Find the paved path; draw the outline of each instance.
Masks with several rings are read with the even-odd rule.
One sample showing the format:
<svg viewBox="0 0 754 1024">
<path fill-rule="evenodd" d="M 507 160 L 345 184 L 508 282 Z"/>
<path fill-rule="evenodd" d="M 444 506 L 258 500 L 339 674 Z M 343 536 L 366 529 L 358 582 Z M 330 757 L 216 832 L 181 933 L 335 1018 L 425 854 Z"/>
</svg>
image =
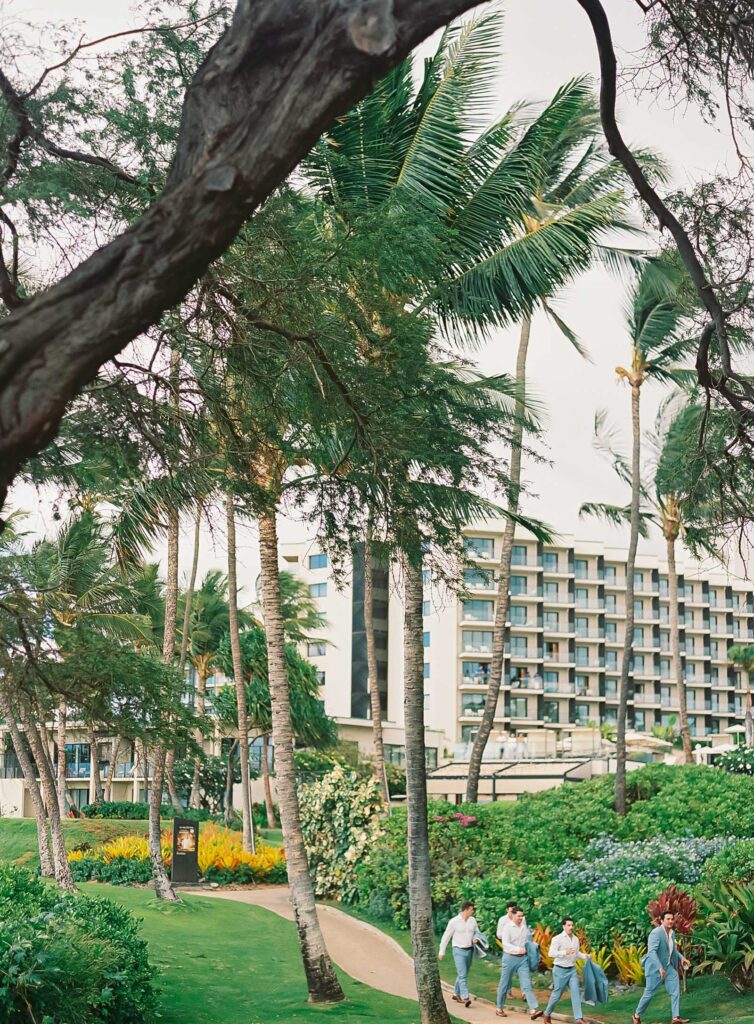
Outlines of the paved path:
<svg viewBox="0 0 754 1024">
<path fill-rule="evenodd" d="M 318 904 L 318 912 L 326 944 L 335 963 L 351 977 L 383 992 L 416 1001 L 416 992 L 412 960 L 396 941 L 376 928 L 331 907 Z M 201 894 L 261 906 L 291 921 L 295 918 L 289 901 L 287 886 L 235 890 L 203 890 Z M 475 1001 L 469 1009 L 451 999 L 452 989 L 443 983 L 448 1010 L 458 1019 L 477 1022 L 497 1020 L 492 1003 L 481 999 Z M 508 1010 L 509 1024 L 528 1024 L 529 1018 L 527 1013 Z"/>
</svg>

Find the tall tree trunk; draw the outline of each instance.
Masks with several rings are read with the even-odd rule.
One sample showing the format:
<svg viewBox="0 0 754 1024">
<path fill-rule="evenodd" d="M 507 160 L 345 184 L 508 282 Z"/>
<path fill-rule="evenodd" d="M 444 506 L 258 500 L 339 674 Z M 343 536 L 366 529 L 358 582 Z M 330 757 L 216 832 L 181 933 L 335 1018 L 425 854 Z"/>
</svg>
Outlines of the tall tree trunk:
<svg viewBox="0 0 754 1024">
<path fill-rule="evenodd" d="M 144 765 L 143 774 L 146 780 L 146 752 L 143 744 L 140 752 L 138 739 L 134 739 L 134 757 L 133 780 L 132 799 L 134 803 L 138 802 L 139 794 L 139 783 L 140 773 L 142 769 Z"/>
<path fill-rule="evenodd" d="M 65 700 L 61 699 L 58 705 L 57 733 L 56 738 L 58 752 L 57 775 L 57 789 L 58 803 L 61 816 L 65 817 L 68 813 L 67 784 L 66 771 L 67 766 L 65 749 L 67 728 L 67 706 Z"/>
<path fill-rule="evenodd" d="M 197 670 L 197 682 L 195 698 L 195 707 L 196 715 L 203 718 L 206 710 L 206 691 L 207 671 L 203 661 L 199 661 L 201 668 Z M 201 788 L 200 784 L 201 762 L 201 757 L 197 754 L 194 758 L 193 775 L 189 803 L 190 808 L 198 809 L 200 805 L 200 794 Z M 197 730 L 196 741 L 201 744 L 202 738 L 202 730 Z"/>
<path fill-rule="evenodd" d="M 183 805 L 181 801 L 176 788 L 174 771 L 175 767 L 176 753 L 173 747 L 166 753 L 165 771 L 166 782 L 169 796 L 173 809 L 177 812 L 183 812 Z"/>
<path fill-rule="evenodd" d="M 748 747 L 754 747 L 754 705 L 752 697 L 751 671 L 747 669 L 746 674 L 747 685 L 746 696 L 746 709 L 744 718 L 745 734 L 745 742 Z"/>
<path fill-rule="evenodd" d="M 264 789 L 264 794 L 268 828 L 273 829 L 277 827 L 271 788 L 270 774 L 268 761 L 269 751 L 268 737 L 266 733 L 262 733 L 261 740 L 261 766 Z"/>
<path fill-rule="evenodd" d="M 249 756 L 249 735 L 248 714 L 239 635 L 236 536 L 233 496 L 229 491 L 226 496 L 227 541 L 228 555 L 228 596 L 229 628 L 233 668 L 236 688 L 242 803 L 242 844 L 244 850 L 254 852 L 255 846 L 251 802 Z"/>
<path fill-rule="evenodd" d="M 184 671 L 188 652 L 190 625 L 197 574 L 200 549 L 201 521 L 201 504 L 197 502 L 195 521 L 192 564 L 186 594 L 182 628 L 178 667 L 180 672 Z"/>
<path fill-rule="evenodd" d="M 314 894 L 301 827 L 294 763 L 294 738 L 290 707 L 289 687 L 285 657 L 285 640 L 279 581 L 277 532 L 275 514 L 263 513 L 259 518 L 262 597 L 268 656 L 268 673 L 272 715 L 272 732 L 275 749 L 277 786 L 280 816 L 283 833 L 289 883 L 310 1000 L 314 1002 L 333 1002 L 342 1000 L 344 995 L 325 945 L 317 916 Z"/>
<path fill-rule="evenodd" d="M 107 802 L 112 800 L 113 796 L 113 783 L 117 769 L 118 762 L 118 758 L 120 754 L 121 740 L 120 736 L 116 735 L 113 740 L 111 749 L 110 762 L 110 769 L 105 783 L 104 792 L 104 800 Z"/>
<path fill-rule="evenodd" d="M 37 766 L 42 791 L 49 816 L 55 879 L 59 888 L 68 891 L 76 891 L 68 861 L 57 796 L 56 785 L 48 752 L 30 715 L 21 709 L 21 719 Z"/>
<path fill-rule="evenodd" d="M 493 635 L 493 646 L 485 705 L 478 732 L 471 751 L 466 792 L 466 802 L 477 803 L 479 779 L 484 752 L 493 728 L 502 681 L 504 661 L 505 633 L 509 607 L 509 594 L 512 554 L 515 529 L 514 516 L 518 513 L 520 500 L 523 433 L 523 420 L 525 413 L 526 364 L 531 330 L 531 319 L 527 316 L 522 322 L 516 364 L 516 384 L 519 390 L 519 397 L 516 403 L 516 419 L 512 432 L 509 482 L 507 490 L 507 510 L 509 514 L 504 531 L 498 572 L 497 597 Z"/>
<path fill-rule="evenodd" d="M 380 785 L 385 808 L 389 808 L 390 798 L 386 771 L 382 722 L 383 714 L 379 689 L 379 676 L 374 627 L 373 594 L 373 541 L 371 524 L 367 529 L 364 547 L 364 618 L 367 658 L 368 690 L 369 688 L 374 750 L 374 760 L 375 776 Z"/>
<path fill-rule="evenodd" d="M 412 564 L 408 556 L 404 556 L 404 714 L 408 832 L 408 882 L 411 932 L 415 977 L 422 1024 L 449 1024 L 450 1020 L 442 992 L 435 940 L 431 893 L 431 873 L 429 849 L 424 722 L 423 633 L 423 578 L 421 566 Z"/>
<path fill-rule="evenodd" d="M 5 692 L 0 689 L 0 710 L 10 734 L 14 749 L 21 768 L 25 783 L 31 798 L 35 816 L 41 873 L 43 877 L 55 877 L 55 870 L 51 851 L 46 809 L 37 778 L 37 772 L 28 752 L 16 720 L 15 713 Z M 23 815 L 23 806 L 20 811 Z"/>
<path fill-rule="evenodd" d="M 631 382 L 632 448 L 631 475 L 630 535 L 626 569 L 626 590 L 625 635 L 623 647 L 621 673 L 619 684 L 619 702 L 617 719 L 615 801 L 616 811 L 623 816 L 627 812 L 626 789 L 626 741 L 629 677 L 631 665 L 635 616 L 634 603 L 634 576 L 640 524 L 640 493 L 641 489 L 640 468 L 641 440 L 640 409 L 640 384 Z"/>
<path fill-rule="evenodd" d="M 233 805 L 233 761 L 235 750 L 238 745 L 238 740 L 234 739 L 229 747 L 226 765 L 226 778 L 224 806 L 224 817 L 227 825 L 232 819 Z"/>
<path fill-rule="evenodd" d="M 673 673 L 678 692 L 679 712 L 679 725 L 685 763 L 689 764 L 693 763 L 693 752 L 689 725 L 686 688 L 681 660 L 680 637 L 678 609 L 678 582 L 675 558 L 675 548 L 676 536 L 674 532 L 668 532 L 666 540 L 669 586 L 669 619 Z"/>
<path fill-rule="evenodd" d="M 95 728 L 93 723 L 89 723 L 88 732 L 88 737 L 90 748 L 90 774 L 89 797 L 90 803 L 96 803 L 101 801 L 103 797 L 103 789 L 99 767 L 98 746 Z"/>
<path fill-rule="evenodd" d="M 153 749 L 154 770 L 150 792 L 148 844 L 156 897 L 172 901 L 178 900 L 164 867 L 161 848 L 161 824 L 160 815 L 164 782 L 166 750 L 163 741 L 159 738 Z M 173 663 L 175 656 L 177 613 L 179 534 L 179 514 L 171 509 L 168 514 L 168 524 L 167 539 L 168 543 L 165 600 L 165 619 L 163 641 L 163 661 L 169 665 Z M 146 756 L 145 749 L 145 769 L 148 770 Z"/>
</svg>

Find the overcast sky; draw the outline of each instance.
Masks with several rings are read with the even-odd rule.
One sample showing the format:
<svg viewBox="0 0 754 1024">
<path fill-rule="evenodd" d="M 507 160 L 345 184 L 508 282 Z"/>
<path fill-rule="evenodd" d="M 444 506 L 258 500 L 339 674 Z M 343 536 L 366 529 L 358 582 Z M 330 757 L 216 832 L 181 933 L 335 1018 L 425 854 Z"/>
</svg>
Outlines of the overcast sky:
<svg viewBox="0 0 754 1024">
<path fill-rule="evenodd" d="M 594 410 L 608 406 L 628 445 L 628 391 L 616 381 L 615 368 L 626 360 L 628 343 L 623 319 L 624 285 L 597 269 L 570 286 L 559 298 L 558 309 L 591 354 L 592 363 L 582 360 L 548 320 L 541 316 L 534 321 L 529 358 L 529 387 L 546 405 L 548 430 L 541 450 L 549 463 L 525 466 L 525 478 L 531 489 L 525 511 L 548 522 L 558 532 L 623 547 L 624 533 L 578 517 L 578 507 L 583 500 L 627 501 L 627 492 L 592 448 Z M 510 0 L 505 5 L 504 53 L 500 68 L 499 105 L 500 113 L 519 100 L 546 101 L 561 84 L 578 74 L 599 74 L 595 48 L 587 20 L 574 0 Z M 624 94 L 619 104 L 619 115 L 626 140 L 659 152 L 670 167 L 673 187 L 682 186 L 734 163 L 728 136 L 704 124 L 693 108 L 671 107 L 667 101 Z M 87 36 L 96 37 L 142 23 L 127 0 L 0 0 L 3 20 L 20 18 L 37 21 L 77 19 Z M 606 0 L 614 37 L 627 63 L 642 41 L 641 14 L 633 0 Z M 513 371 L 518 331 L 500 331 L 476 357 L 486 372 Z M 242 576 L 250 585 L 257 573 L 254 535 L 243 531 L 239 552 Z M 663 391 L 650 383 L 643 388 L 644 426 L 651 427 Z M 208 540 L 201 559 L 202 569 L 223 563 L 223 545 Z M 34 493 L 18 488 L 13 503 L 28 508 L 38 505 Z M 662 546 L 656 535 L 639 550 L 660 554 Z M 282 534 L 301 538 L 301 527 L 292 527 Z"/>
</svg>

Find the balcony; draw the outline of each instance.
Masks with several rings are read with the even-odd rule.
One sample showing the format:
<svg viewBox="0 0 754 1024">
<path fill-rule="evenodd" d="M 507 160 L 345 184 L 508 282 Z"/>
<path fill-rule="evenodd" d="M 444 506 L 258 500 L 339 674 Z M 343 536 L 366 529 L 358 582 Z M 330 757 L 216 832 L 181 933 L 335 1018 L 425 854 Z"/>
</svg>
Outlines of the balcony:
<svg viewBox="0 0 754 1024">
<path fill-rule="evenodd" d="M 575 666 L 577 669 L 582 668 L 599 668 L 604 667 L 605 659 L 600 657 L 587 658 L 589 659 L 579 658 L 575 660 Z"/>
<path fill-rule="evenodd" d="M 601 639 L 605 637 L 605 632 L 604 628 L 600 628 L 592 630 L 588 629 L 581 629 L 577 628 L 575 633 L 576 639 Z"/>
<path fill-rule="evenodd" d="M 604 598 L 603 598 L 596 595 L 585 598 L 581 597 L 577 597 L 574 602 L 576 608 L 578 609 L 599 611 L 605 608 L 605 603 Z"/>
<path fill-rule="evenodd" d="M 559 682 L 552 682 L 546 681 L 544 684 L 544 692 L 550 694 L 571 695 L 576 693 L 575 684 L 563 681 Z"/>
<path fill-rule="evenodd" d="M 633 699 L 635 705 L 642 706 L 660 706 L 660 697 L 656 694 L 636 694 Z"/>
<path fill-rule="evenodd" d="M 574 595 L 566 592 L 564 593 L 548 593 L 542 592 L 543 603 L 546 605 L 551 604 L 562 604 L 575 605 L 575 600 Z"/>
</svg>

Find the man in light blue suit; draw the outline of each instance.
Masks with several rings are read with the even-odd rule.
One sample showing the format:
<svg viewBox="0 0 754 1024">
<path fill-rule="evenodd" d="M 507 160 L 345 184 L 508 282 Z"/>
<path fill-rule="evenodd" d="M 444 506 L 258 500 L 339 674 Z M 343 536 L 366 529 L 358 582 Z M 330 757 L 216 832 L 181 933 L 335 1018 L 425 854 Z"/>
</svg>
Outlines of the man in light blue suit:
<svg viewBox="0 0 754 1024">
<path fill-rule="evenodd" d="M 661 916 L 660 924 L 649 934 L 647 955 L 643 958 L 646 986 L 633 1017 L 633 1024 L 641 1024 L 641 1015 L 663 983 L 671 999 L 672 1024 L 689 1024 L 689 1020 L 680 1016 L 680 983 L 678 971 L 679 966 L 686 968 L 691 965 L 680 953 L 677 946 L 673 929 L 674 917 L 673 912 L 667 912 Z"/>
</svg>

